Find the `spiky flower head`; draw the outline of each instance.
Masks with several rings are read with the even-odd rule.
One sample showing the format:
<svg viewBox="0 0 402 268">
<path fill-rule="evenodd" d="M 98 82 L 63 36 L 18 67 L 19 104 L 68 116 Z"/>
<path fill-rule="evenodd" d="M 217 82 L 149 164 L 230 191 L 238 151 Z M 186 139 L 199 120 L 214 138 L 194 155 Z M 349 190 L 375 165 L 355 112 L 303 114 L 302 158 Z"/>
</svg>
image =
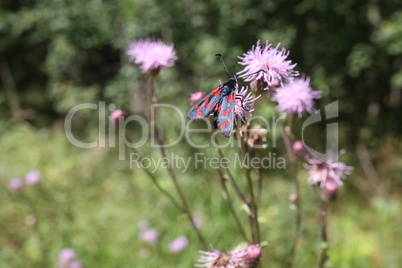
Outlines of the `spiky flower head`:
<svg viewBox="0 0 402 268">
<path fill-rule="evenodd" d="M 250 82 L 253 89 L 267 90 L 271 87 L 276 87 L 281 85 L 283 79 L 290 78 L 299 74 L 294 69 L 296 65 L 286 58 L 289 56 L 289 51 L 284 48 L 279 49 L 280 43 L 274 48 L 267 40 L 264 46 L 260 44 L 260 40 L 258 40 L 255 46 L 252 46 L 251 50 L 243 54 L 243 57 L 239 57 L 240 61 L 238 63 L 246 67 L 241 71 L 237 73 L 243 78 L 245 78 L 245 81 Z"/>
<path fill-rule="evenodd" d="M 354 167 L 348 166 L 342 162 L 337 162 L 336 155 L 332 152 L 330 152 L 327 157 L 326 161 L 313 156 L 307 157 L 306 158 L 307 163 L 304 167 L 308 169 L 308 177 L 307 181 L 311 184 L 319 184 L 322 189 L 329 181 L 333 182 L 340 187 L 344 185 L 342 181 L 346 176 L 350 174 Z"/>
<path fill-rule="evenodd" d="M 260 246 L 256 244 L 249 244 L 245 250 L 246 253 L 244 257 L 243 258 L 243 268 L 253 268 L 257 266 L 261 257 L 261 255 L 262 251 Z"/>
<path fill-rule="evenodd" d="M 196 267 L 215 268 L 253 268 L 257 266 L 261 255 L 261 248 L 257 245 L 253 244 L 244 249 L 237 249 L 226 252 L 228 253 L 223 253 L 216 249 L 212 248 L 211 251 L 200 251 L 201 255 L 200 259 L 198 260 L 199 264 L 195 265 Z"/>
<path fill-rule="evenodd" d="M 277 102 L 279 104 L 275 107 L 279 111 L 296 114 L 300 117 L 302 116 L 302 113 L 307 112 L 312 113 L 314 110 L 314 99 L 321 98 L 321 91 L 314 91 L 310 86 L 310 78 L 300 78 L 289 81 L 287 85 L 277 88 L 272 98 L 272 100 Z"/>
<path fill-rule="evenodd" d="M 159 72 L 162 67 L 170 67 L 174 66 L 175 62 L 178 58 L 175 50 L 173 44 L 169 45 L 164 44 L 161 40 L 155 40 L 148 38 L 146 39 L 142 39 L 132 43 L 129 45 L 126 51 L 130 58 L 130 60 L 139 65 L 142 72 L 145 73 L 150 73 L 154 74 Z"/>
<path fill-rule="evenodd" d="M 195 267 L 216 268 L 240 268 L 244 266 L 239 266 L 243 263 L 243 258 L 246 254 L 245 250 L 240 250 L 230 251 L 225 254 L 216 249 L 212 248 L 212 251 L 198 251 L 202 254 L 198 262 L 201 264 L 196 264 Z"/>
<path fill-rule="evenodd" d="M 248 91 L 248 87 L 247 86 L 245 87 L 243 86 L 240 91 L 239 90 L 236 94 L 235 101 L 235 108 L 234 112 L 235 116 L 237 116 L 242 119 L 243 123 L 245 120 L 246 116 L 250 116 L 254 110 L 253 105 L 254 107 L 254 102 L 261 96 L 255 97 L 254 98 L 252 93 Z"/>
</svg>

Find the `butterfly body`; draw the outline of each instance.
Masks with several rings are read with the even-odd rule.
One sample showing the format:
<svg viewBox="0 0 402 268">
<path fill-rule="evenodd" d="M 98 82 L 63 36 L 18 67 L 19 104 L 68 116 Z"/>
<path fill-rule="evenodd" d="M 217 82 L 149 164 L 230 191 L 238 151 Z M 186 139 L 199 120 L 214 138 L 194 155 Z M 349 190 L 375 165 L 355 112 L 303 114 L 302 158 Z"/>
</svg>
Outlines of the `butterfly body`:
<svg viewBox="0 0 402 268">
<path fill-rule="evenodd" d="M 235 101 L 237 86 L 237 79 L 233 76 L 229 81 L 217 87 L 189 110 L 187 117 L 191 120 L 197 120 L 205 118 L 212 114 L 214 117 L 214 123 L 217 128 L 219 128 L 222 133 L 225 137 L 230 137 L 233 129 L 234 119 Z"/>
</svg>

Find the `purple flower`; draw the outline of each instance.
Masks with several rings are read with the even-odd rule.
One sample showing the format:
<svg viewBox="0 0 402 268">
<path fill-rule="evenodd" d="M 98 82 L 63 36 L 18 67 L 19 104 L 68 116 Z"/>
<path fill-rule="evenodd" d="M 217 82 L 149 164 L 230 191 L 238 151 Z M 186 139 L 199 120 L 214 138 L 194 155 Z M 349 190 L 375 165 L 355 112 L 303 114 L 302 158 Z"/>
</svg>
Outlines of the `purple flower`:
<svg viewBox="0 0 402 268">
<path fill-rule="evenodd" d="M 61 250 L 58 257 L 58 263 L 57 267 L 60 268 L 81 268 L 83 267 L 82 262 L 76 259 L 76 255 L 74 250 L 70 248 L 66 248 L 62 250 Z"/>
<path fill-rule="evenodd" d="M 335 199 L 336 197 L 337 191 L 339 187 L 339 186 L 336 182 L 332 180 L 328 180 L 325 184 L 323 188 L 321 188 L 321 197 L 323 200 L 330 201 Z"/>
<path fill-rule="evenodd" d="M 159 234 L 155 229 L 147 229 L 143 231 L 142 231 L 140 235 L 140 240 L 151 244 L 156 244 L 158 242 Z"/>
<path fill-rule="evenodd" d="M 313 91 L 310 86 L 310 78 L 300 78 L 291 81 L 287 84 L 282 87 L 276 89 L 276 91 L 271 99 L 278 102 L 276 109 L 279 111 L 283 111 L 288 113 L 292 113 L 297 114 L 300 118 L 303 112 L 307 112 L 311 113 L 315 110 L 313 109 L 314 103 L 313 99 L 321 98 L 321 91 Z"/>
<path fill-rule="evenodd" d="M 256 89 L 265 90 L 269 89 L 269 87 L 276 87 L 281 85 L 282 79 L 297 76 L 299 72 L 293 71 L 296 64 L 292 64 L 290 60 L 286 60 L 290 52 L 285 49 L 286 48 L 278 49 L 280 45 L 279 43 L 276 48 L 271 48 L 272 44 L 266 42 L 265 46 L 260 46 L 260 40 L 258 40 L 257 44 L 250 50 L 241 57 L 238 58 L 242 61 L 237 62 L 245 67 L 242 71 L 238 72 L 247 82 L 251 82 L 251 86 Z M 261 70 L 266 72 L 258 72 Z"/>
<path fill-rule="evenodd" d="M 120 109 L 115 109 L 117 110 L 112 111 L 110 116 L 111 116 L 112 119 L 119 119 L 117 118 L 121 117 L 125 115 L 125 112 L 124 111 Z"/>
<path fill-rule="evenodd" d="M 212 248 L 212 250 L 210 251 L 198 251 L 202 254 L 198 260 L 199 264 L 194 265 L 197 267 L 216 268 L 234 268 L 241 267 L 243 266 L 239 266 L 242 262 L 242 258 L 245 256 L 246 252 L 244 251 L 238 251 L 238 250 L 226 253 L 226 254 L 219 251 L 219 250 Z"/>
<path fill-rule="evenodd" d="M 197 267 L 216 268 L 253 268 L 257 266 L 259 262 L 261 255 L 261 246 L 254 244 L 250 244 L 252 245 L 248 245 L 246 249 L 237 249 L 229 251 L 225 254 L 214 248 L 210 251 L 200 251 L 201 255 L 200 259 L 198 260 L 199 264 L 194 265 Z"/>
<path fill-rule="evenodd" d="M 167 45 L 163 43 L 159 40 L 153 40 L 149 38 L 147 39 L 139 40 L 130 44 L 127 49 L 126 53 L 130 56 L 130 60 L 139 65 L 143 73 L 156 73 L 163 67 L 172 67 L 177 59 L 176 52 L 173 45 Z"/>
<path fill-rule="evenodd" d="M 260 246 L 256 244 L 249 244 L 245 250 L 246 254 L 243 258 L 243 268 L 253 268 L 257 266 L 259 262 L 261 255 L 262 251 Z"/>
<path fill-rule="evenodd" d="M 120 117 L 123 121 L 124 119 L 124 117 L 126 113 L 122 110 L 121 109 L 117 109 L 113 111 L 112 111 L 110 115 L 111 122 L 115 124 L 117 126 L 119 125 Z"/>
<path fill-rule="evenodd" d="M 192 93 L 190 97 L 190 101 L 191 105 L 193 105 L 199 102 L 204 96 L 204 94 L 203 93 L 199 91 L 196 91 Z"/>
<path fill-rule="evenodd" d="M 39 171 L 34 170 L 29 172 L 25 175 L 25 184 L 28 185 L 34 185 L 38 183 L 39 183 L 40 179 L 41 179 L 41 175 Z"/>
<path fill-rule="evenodd" d="M 302 141 L 298 140 L 297 140 L 293 143 L 292 147 L 295 154 L 300 157 L 304 157 L 307 153 L 307 151 Z"/>
<path fill-rule="evenodd" d="M 169 250 L 174 253 L 175 253 L 179 252 L 183 250 L 187 247 L 189 242 L 187 238 L 184 236 L 180 236 L 176 238 L 169 243 Z"/>
<path fill-rule="evenodd" d="M 304 166 L 309 170 L 307 175 L 309 176 L 307 181 L 311 184 L 319 184 L 322 189 L 328 181 L 332 181 L 340 187 L 343 185 L 342 179 L 349 175 L 353 169 L 353 167 L 349 166 L 342 162 L 336 162 L 334 153 L 329 153 L 326 162 L 320 159 L 313 156 L 305 157 L 308 164 Z"/>
<path fill-rule="evenodd" d="M 235 116 L 239 116 L 244 122 L 245 120 L 246 115 L 251 115 L 254 110 L 253 105 L 254 107 L 254 102 L 261 96 L 254 98 L 251 92 L 248 92 L 248 87 L 246 86 L 247 87 L 242 87 L 240 91 L 236 93 L 235 104 L 235 108 L 234 112 Z"/>
<path fill-rule="evenodd" d="M 77 260 L 73 260 L 72 262 L 71 260 L 71 264 L 70 262 L 68 268 L 82 268 L 83 266 L 81 261 Z"/>
<path fill-rule="evenodd" d="M 11 191 L 15 193 L 17 193 L 21 191 L 23 187 L 23 181 L 19 178 L 14 178 L 9 181 L 9 187 L 10 191 Z"/>
<path fill-rule="evenodd" d="M 76 255 L 74 250 L 70 248 L 66 248 L 62 250 L 61 250 L 58 256 L 58 268 L 69 268 L 69 264 L 74 260 L 75 260 Z"/>
</svg>

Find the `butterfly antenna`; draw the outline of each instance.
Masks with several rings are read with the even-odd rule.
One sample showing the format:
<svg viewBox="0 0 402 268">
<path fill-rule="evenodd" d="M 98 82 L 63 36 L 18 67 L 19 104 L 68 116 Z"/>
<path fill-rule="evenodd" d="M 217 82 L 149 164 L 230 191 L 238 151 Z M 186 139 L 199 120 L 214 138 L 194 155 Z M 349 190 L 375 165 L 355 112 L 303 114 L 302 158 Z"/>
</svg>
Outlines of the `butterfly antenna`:
<svg viewBox="0 0 402 268">
<path fill-rule="evenodd" d="M 243 74 L 240 76 L 239 77 L 243 78 L 247 76 L 252 76 L 250 75 L 258 74 L 260 72 L 268 73 L 266 71 L 261 69 L 261 70 L 254 72 L 256 73 L 248 74 Z"/>
<path fill-rule="evenodd" d="M 232 77 L 224 63 L 223 58 L 224 57 L 220 54 L 216 54 L 215 56 L 219 57 L 220 61 L 222 64 L 226 72 L 228 73 L 229 77 Z"/>
</svg>

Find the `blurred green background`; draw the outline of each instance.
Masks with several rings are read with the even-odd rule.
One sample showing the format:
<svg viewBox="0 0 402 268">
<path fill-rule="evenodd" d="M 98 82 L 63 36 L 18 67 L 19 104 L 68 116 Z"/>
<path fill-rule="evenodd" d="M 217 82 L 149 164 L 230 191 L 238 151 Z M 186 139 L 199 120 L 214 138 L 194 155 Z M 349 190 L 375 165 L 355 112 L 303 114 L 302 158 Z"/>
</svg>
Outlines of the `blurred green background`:
<svg viewBox="0 0 402 268">
<path fill-rule="evenodd" d="M 401 124 L 402 52 L 402 4 L 399 0 L 369 1 L 340 0 L 336 1 L 301 0 L 297 1 L 209 1 L 187 0 L 182 1 L 126 0 L 111 1 L 43 0 L 2 0 L 0 4 L 0 141 L 0 267 L 54 267 L 60 250 L 67 247 L 74 249 L 85 267 L 192 267 L 198 257 L 200 247 L 186 220 L 153 186 L 142 170 L 130 169 L 128 161 L 119 161 L 117 148 L 78 149 L 65 138 L 63 123 L 67 112 L 76 104 L 105 102 L 132 113 L 141 113 L 141 99 L 144 95 L 146 79 L 135 65 L 129 62 L 125 50 L 129 43 L 140 38 L 154 37 L 175 45 L 179 60 L 174 67 L 163 69 L 156 82 L 160 102 L 173 104 L 185 111 L 189 108 L 188 98 L 194 90 L 207 92 L 216 86 L 218 79 L 225 80 L 226 74 L 214 55 L 222 52 L 229 70 L 233 73 L 241 70 L 237 57 L 246 52 L 259 39 L 281 44 L 290 50 L 290 59 L 297 64 L 297 70 L 311 77 L 312 88 L 323 91 L 323 97 L 317 104 L 317 109 L 339 99 L 340 146 L 348 152 L 342 160 L 355 167 L 336 201 L 329 205 L 330 267 L 399 267 L 402 262 L 401 194 L 402 188 Z M 263 252 L 264 267 L 285 267 L 293 234 L 294 210 L 287 197 L 293 192 L 290 170 L 267 172 L 260 215 L 263 238 L 268 243 Z M 203 219 L 201 230 L 209 243 L 222 250 L 232 249 L 242 241 L 220 192 L 216 171 L 197 172 L 194 168 L 179 177 L 193 209 L 201 214 Z M 304 216 L 302 239 L 296 261 L 296 267 L 313 267 L 317 264 L 320 249 L 318 212 L 311 187 L 305 183 L 306 172 L 302 170 L 300 177 L 302 184 Z M 83 140 L 92 141 L 98 136 L 98 118 L 96 112 L 82 112 L 74 121 L 74 133 Z M 9 179 L 22 176 L 31 170 L 40 170 L 42 177 L 40 183 L 15 194 L 8 190 Z M 160 234 L 159 243 L 152 245 L 140 241 L 137 222 L 145 218 Z M 190 242 L 188 248 L 178 253 L 169 253 L 168 242 L 181 235 L 187 236 Z M 325 136 L 325 124 L 316 127 L 311 139 L 318 144 Z M 179 127 L 175 118 L 165 118 L 167 136 Z M 169 150 L 187 156 L 193 152 L 185 143 Z M 165 171 L 156 173 L 164 187 L 173 190 Z M 262 116 L 272 112 L 272 104 L 260 104 Z M 146 146 L 140 150 L 153 157 L 159 154 Z M 246 225 L 247 218 L 239 203 L 234 203 Z M 217 151 L 211 150 L 204 152 L 215 156 Z M 285 154 L 280 145 L 277 153 Z"/>
</svg>

